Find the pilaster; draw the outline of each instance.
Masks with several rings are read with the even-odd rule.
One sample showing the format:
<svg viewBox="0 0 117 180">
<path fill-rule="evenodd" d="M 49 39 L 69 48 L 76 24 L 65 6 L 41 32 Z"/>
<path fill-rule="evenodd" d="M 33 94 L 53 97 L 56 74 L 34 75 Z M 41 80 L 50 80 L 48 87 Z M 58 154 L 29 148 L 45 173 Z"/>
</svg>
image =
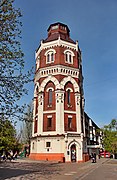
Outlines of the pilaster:
<svg viewBox="0 0 117 180">
<path fill-rule="evenodd" d="M 76 117 L 77 129 L 77 133 L 79 133 L 80 135 L 81 131 L 81 116 L 80 103 L 80 95 L 77 91 L 75 94 L 76 111 Z"/>
<path fill-rule="evenodd" d="M 64 132 L 64 91 L 62 90 L 56 90 L 55 94 L 56 98 L 56 130 L 58 134 L 60 134 Z"/>
<path fill-rule="evenodd" d="M 38 105 L 38 134 L 42 134 L 43 130 L 43 102 L 44 104 L 43 100 L 44 102 L 43 97 L 43 92 L 39 92 L 38 101 L 39 102 Z"/>
</svg>

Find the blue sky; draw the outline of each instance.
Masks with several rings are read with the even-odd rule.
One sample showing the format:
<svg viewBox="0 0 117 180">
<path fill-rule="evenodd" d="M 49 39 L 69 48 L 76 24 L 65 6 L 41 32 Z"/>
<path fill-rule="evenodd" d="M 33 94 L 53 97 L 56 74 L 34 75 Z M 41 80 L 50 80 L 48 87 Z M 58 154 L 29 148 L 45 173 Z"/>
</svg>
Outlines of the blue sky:
<svg viewBox="0 0 117 180">
<path fill-rule="evenodd" d="M 29 69 L 33 66 L 35 66 L 35 51 L 39 45 L 41 39 L 45 39 L 47 36 L 47 29 L 51 23 L 57 22 L 61 22 L 67 24 L 70 29 L 70 35 L 73 40 L 78 40 L 82 53 L 84 84 L 85 108 L 86 113 L 94 120 L 97 125 L 102 126 L 106 124 L 110 123 L 111 119 L 117 118 L 117 57 L 116 59 L 117 53 L 117 1 L 115 0 L 64 0 L 60 1 L 56 0 L 16 0 L 15 6 L 20 8 L 23 15 L 22 20 L 23 24 L 22 31 L 22 49 L 25 54 L 25 70 Z M 27 87 L 29 90 L 29 95 L 22 99 L 23 102 L 29 103 L 33 97 L 33 84 L 29 84 Z"/>
</svg>

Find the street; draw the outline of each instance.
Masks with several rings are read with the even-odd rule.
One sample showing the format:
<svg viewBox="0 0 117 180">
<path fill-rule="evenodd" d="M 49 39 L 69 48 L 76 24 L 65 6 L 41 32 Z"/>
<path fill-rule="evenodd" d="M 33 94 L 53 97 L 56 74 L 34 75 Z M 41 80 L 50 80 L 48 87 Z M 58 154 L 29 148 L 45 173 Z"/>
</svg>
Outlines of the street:
<svg viewBox="0 0 117 180">
<path fill-rule="evenodd" d="M 18 160 L 11 162 L 0 162 L 0 180 L 42 180 L 46 179 L 55 180 L 101 180 L 113 180 L 117 179 L 117 160 L 111 159 L 102 159 L 104 158 L 97 160 L 97 163 L 91 163 L 90 161 L 83 163 L 62 163 L 45 161 L 45 162 L 36 161 L 32 161 L 27 159 L 22 160 Z"/>
</svg>

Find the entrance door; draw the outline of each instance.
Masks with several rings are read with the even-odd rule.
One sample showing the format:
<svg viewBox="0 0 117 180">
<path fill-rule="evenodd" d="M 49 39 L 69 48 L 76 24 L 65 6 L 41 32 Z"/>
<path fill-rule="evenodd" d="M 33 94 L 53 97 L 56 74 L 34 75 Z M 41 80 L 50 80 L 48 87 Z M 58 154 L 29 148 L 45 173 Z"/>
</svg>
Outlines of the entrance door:
<svg viewBox="0 0 117 180">
<path fill-rule="evenodd" d="M 76 145 L 74 143 L 71 147 L 71 162 L 76 162 Z"/>
</svg>

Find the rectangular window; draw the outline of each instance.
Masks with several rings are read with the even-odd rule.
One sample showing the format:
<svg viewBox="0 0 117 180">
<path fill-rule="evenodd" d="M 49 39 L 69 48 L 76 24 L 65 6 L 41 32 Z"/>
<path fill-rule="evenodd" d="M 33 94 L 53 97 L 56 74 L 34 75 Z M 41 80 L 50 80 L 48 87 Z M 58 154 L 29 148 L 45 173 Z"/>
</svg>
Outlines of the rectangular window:
<svg viewBox="0 0 117 180">
<path fill-rule="evenodd" d="M 72 118 L 68 117 L 68 128 L 69 130 L 72 126 Z"/>
<path fill-rule="evenodd" d="M 51 142 L 46 142 L 46 146 L 47 148 L 51 147 Z"/>
<path fill-rule="evenodd" d="M 50 118 L 52 117 L 48 118 L 47 126 L 48 128 L 52 127 L 52 118 Z"/>
</svg>

